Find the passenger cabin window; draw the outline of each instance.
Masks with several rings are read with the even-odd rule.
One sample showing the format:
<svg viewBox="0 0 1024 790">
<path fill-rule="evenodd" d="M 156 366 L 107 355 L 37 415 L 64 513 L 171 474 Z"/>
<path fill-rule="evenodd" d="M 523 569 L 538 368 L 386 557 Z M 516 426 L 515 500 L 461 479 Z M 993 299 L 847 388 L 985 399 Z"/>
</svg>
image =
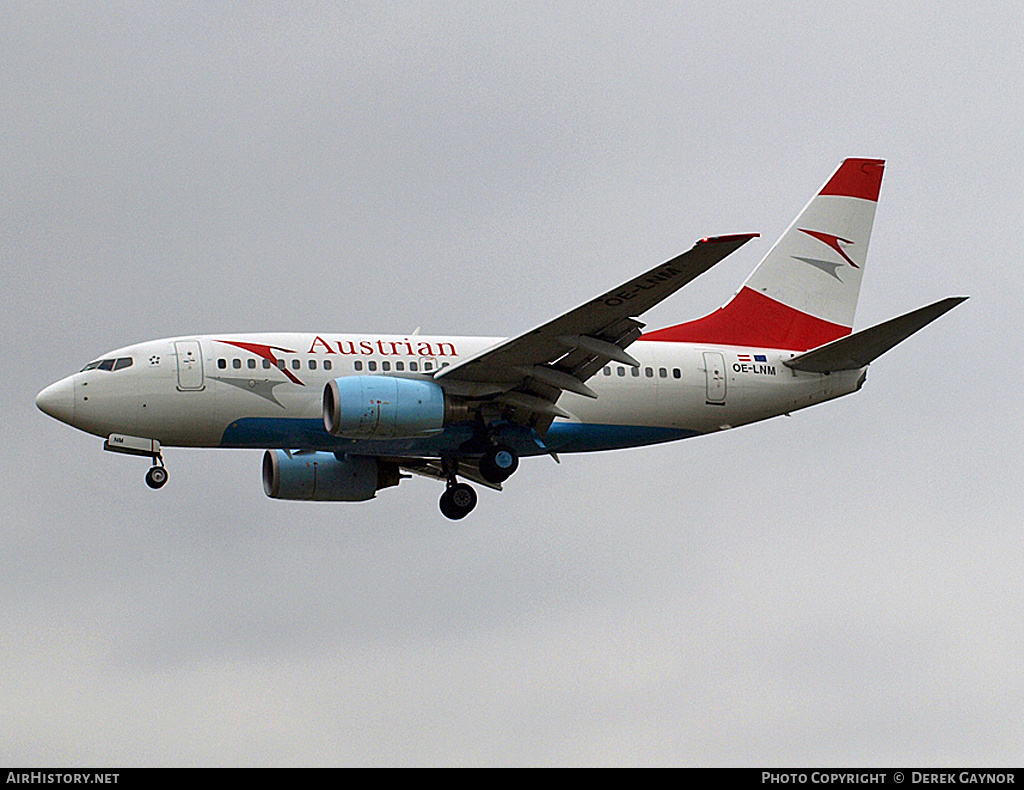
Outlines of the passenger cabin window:
<svg viewBox="0 0 1024 790">
<path fill-rule="evenodd" d="M 217 360 L 217 367 L 220 369 L 226 369 L 227 365 L 227 360 L 223 358 L 221 358 Z"/>
<path fill-rule="evenodd" d="M 682 378 L 681 377 L 681 370 L 678 368 L 673 368 L 673 378 L 678 379 Z"/>
<path fill-rule="evenodd" d="M 617 368 L 617 374 L 619 377 L 623 377 L 626 375 L 625 372 L 625 368 L 621 366 L 620 366 L 618 367 Z"/>
<path fill-rule="evenodd" d="M 659 377 L 662 378 L 667 378 L 667 369 L 665 368 L 659 368 Z"/>
<path fill-rule="evenodd" d="M 652 367 L 646 367 L 644 371 L 646 377 L 651 378 L 654 376 L 654 372 Z"/>
<path fill-rule="evenodd" d="M 398 360 L 395 364 L 395 370 L 398 371 L 404 371 L 404 362 Z"/>
<path fill-rule="evenodd" d="M 308 366 L 310 370 L 316 370 L 317 368 L 317 361 L 314 359 L 310 359 L 308 362 Z"/>
<path fill-rule="evenodd" d="M 267 359 L 263 359 L 262 361 L 262 365 L 264 369 L 268 369 L 271 368 L 271 361 Z"/>
<path fill-rule="evenodd" d="M 330 360 L 325 360 L 323 364 L 323 369 L 328 371 L 332 369 L 332 361 Z"/>
<path fill-rule="evenodd" d="M 242 365 L 242 363 L 241 359 L 236 358 L 232 360 L 232 367 L 235 369 L 241 369 Z"/>
<path fill-rule="evenodd" d="M 247 367 L 250 369 L 254 369 L 257 367 L 256 360 L 251 358 L 247 360 Z"/>
<path fill-rule="evenodd" d="M 376 371 L 377 367 L 377 363 L 374 361 L 368 361 L 367 366 L 369 371 Z"/>
<path fill-rule="evenodd" d="M 603 368 L 603 374 L 606 376 L 610 376 L 612 375 L 612 371 L 610 366 L 607 366 Z"/>
<path fill-rule="evenodd" d="M 292 368 L 298 371 L 301 367 L 301 360 L 297 358 L 292 360 Z"/>
<path fill-rule="evenodd" d="M 409 365 L 409 370 L 412 372 L 417 372 L 418 370 L 418 363 L 416 362 L 410 362 Z"/>
<path fill-rule="evenodd" d="M 382 371 L 386 372 L 390 371 L 391 365 L 389 361 L 383 361 L 381 364 Z"/>
<path fill-rule="evenodd" d="M 363 362 L 358 360 L 354 362 L 354 370 L 358 371 L 362 371 L 363 367 Z"/>
</svg>

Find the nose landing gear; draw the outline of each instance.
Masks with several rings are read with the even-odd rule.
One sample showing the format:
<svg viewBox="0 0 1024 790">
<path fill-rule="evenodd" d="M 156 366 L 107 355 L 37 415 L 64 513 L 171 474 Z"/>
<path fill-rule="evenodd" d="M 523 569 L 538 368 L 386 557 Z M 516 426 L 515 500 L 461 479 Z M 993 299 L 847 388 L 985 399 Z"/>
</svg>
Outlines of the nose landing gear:
<svg viewBox="0 0 1024 790">
<path fill-rule="evenodd" d="M 157 456 L 152 459 L 154 464 L 145 475 L 146 484 L 152 489 L 158 489 L 164 486 L 168 479 L 168 473 L 162 462 L 162 457 Z"/>
<path fill-rule="evenodd" d="M 163 461 L 160 442 L 154 439 L 117 434 L 111 434 L 104 443 L 104 450 L 124 454 L 151 458 L 153 465 L 147 473 L 145 477 L 146 484 L 152 489 L 158 489 L 164 486 L 168 479 L 168 474 Z"/>
</svg>

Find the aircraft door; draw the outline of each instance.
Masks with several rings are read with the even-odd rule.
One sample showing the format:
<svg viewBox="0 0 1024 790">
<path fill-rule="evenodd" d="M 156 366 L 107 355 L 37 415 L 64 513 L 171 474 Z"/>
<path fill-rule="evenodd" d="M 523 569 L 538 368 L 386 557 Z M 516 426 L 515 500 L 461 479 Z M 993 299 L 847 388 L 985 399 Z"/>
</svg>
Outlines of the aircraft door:
<svg viewBox="0 0 1024 790">
<path fill-rule="evenodd" d="M 710 404 L 724 404 L 726 396 L 727 384 L 724 357 L 721 352 L 703 352 L 706 378 L 706 401 Z"/>
<path fill-rule="evenodd" d="M 204 378 L 203 365 L 200 346 L 199 342 L 195 340 L 175 341 L 175 347 L 177 363 L 177 369 L 178 389 L 184 391 L 197 391 L 204 389 Z"/>
</svg>

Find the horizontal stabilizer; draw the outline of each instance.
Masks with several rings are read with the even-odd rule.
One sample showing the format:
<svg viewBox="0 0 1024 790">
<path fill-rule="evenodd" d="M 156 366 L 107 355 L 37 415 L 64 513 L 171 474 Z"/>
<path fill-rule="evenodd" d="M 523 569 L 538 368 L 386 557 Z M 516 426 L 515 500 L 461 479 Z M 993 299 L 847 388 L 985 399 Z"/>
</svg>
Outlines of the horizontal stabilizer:
<svg viewBox="0 0 1024 790">
<path fill-rule="evenodd" d="M 819 347 L 784 362 L 786 366 L 799 371 L 822 373 L 862 368 L 969 297 L 950 297 Z"/>
</svg>

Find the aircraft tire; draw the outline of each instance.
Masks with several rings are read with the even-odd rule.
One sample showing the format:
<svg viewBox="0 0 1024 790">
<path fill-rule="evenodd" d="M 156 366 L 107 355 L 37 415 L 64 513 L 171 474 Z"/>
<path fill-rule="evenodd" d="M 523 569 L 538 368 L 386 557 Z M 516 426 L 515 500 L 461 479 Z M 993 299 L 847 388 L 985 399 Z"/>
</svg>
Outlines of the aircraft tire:
<svg viewBox="0 0 1024 790">
<path fill-rule="evenodd" d="M 452 520 L 458 520 L 465 517 L 475 508 L 478 499 L 475 490 L 470 486 L 464 483 L 455 483 L 445 490 L 440 499 L 439 506 L 443 515 Z"/>
<path fill-rule="evenodd" d="M 168 474 L 166 470 L 163 466 L 153 466 L 146 474 L 145 479 L 148 486 L 153 489 L 158 489 L 164 486 L 168 479 Z"/>
<path fill-rule="evenodd" d="M 518 456 L 512 448 L 504 445 L 498 445 L 488 450 L 480 460 L 480 471 L 485 480 L 494 484 L 499 484 L 505 481 L 517 470 L 519 462 Z"/>
</svg>

